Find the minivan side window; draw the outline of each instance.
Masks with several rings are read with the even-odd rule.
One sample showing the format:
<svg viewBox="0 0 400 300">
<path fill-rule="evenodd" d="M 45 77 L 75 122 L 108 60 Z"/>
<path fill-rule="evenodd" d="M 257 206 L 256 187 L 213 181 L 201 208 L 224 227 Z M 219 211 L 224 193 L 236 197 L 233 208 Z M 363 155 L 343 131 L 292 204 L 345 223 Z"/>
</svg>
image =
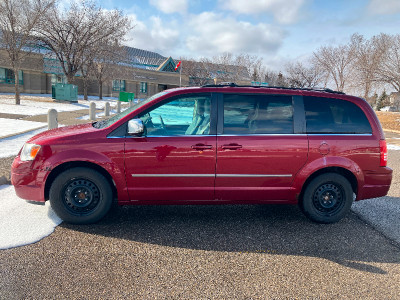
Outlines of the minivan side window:
<svg viewBox="0 0 400 300">
<path fill-rule="evenodd" d="M 224 125 L 223 134 L 236 134 L 240 135 L 247 134 L 289 134 L 293 133 L 293 109 L 291 96 L 269 95 L 238 95 L 224 94 Z"/>
<path fill-rule="evenodd" d="M 210 130 L 210 96 L 198 95 L 200 96 L 189 96 L 178 98 L 147 111 L 138 116 L 141 119 L 145 126 L 146 132 L 146 136 L 170 136 L 193 135 L 208 135 Z"/>
<path fill-rule="evenodd" d="M 331 98 L 313 97 L 303 97 L 306 115 L 307 133 L 344 134 L 369 134 L 373 132 L 367 118 L 361 109 L 354 103 L 344 100 Z"/>
</svg>

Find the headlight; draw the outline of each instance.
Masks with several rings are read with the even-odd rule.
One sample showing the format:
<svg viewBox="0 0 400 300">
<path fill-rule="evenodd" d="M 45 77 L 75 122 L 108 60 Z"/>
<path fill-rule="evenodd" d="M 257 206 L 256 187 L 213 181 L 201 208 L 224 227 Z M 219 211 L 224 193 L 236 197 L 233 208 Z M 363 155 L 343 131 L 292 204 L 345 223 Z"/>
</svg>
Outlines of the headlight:
<svg viewBox="0 0 400 300">
<path fill-rule="evenodd" d="M 34 160 L 41 147 L 40 145 L 26 143 L 23 147 L 22 151 L 21 152 L 20 159 L 21 161 L 25 161 Z"/>
</svg>

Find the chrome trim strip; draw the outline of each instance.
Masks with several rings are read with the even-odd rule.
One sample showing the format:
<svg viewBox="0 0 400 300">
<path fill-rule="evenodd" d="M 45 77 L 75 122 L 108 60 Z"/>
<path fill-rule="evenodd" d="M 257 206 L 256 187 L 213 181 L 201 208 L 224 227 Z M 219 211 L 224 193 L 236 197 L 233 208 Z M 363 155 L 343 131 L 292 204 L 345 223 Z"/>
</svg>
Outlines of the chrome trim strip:
<svg viewBox="0 0 400 300">
<path fill-rule="evenodd" d="M 212 174 L 131 174 L 133 178 L 134 177 L 186 177 L 219 177 L 238 178 L 245 177 L 258 178 L 269 177 L 267 178 L 274 177 L 292 177 L 292 175 L 290 174 L 216 174 L 218 175 Z"/>
<path fill-rule="evenodd" d="M 332 133 L 328 134 L 320 133 L 311 133 L 307 135 L 310 136 L 372 136 L 372 134 L 336 134 Z"/>
<path fill-rule="evenodd" d="M 261 177 L 259 178 L 266 177 L 292 177 L 292 175 L 290 174 L 217 174 L 217 177 L 232 177 L 236 178 L 241 177 Z"/>
<path fill-rule="evenodd" d="M 147 138 L 148 138 L 152 137 L 150 138 L 157 137 L 186 137 L 214 137 L 217 135 L 213 134 L 215 135 L 208 134 L 210 135 L 173 135 L 171 136 L 167 135 L 163 136 L 161 135 L 157 135 L 151 136 L 153 135 L 141 136 Z"/>
<path fill-rule="evenodd" d="M 132 177 L 215 177 L 215 174 L 132 174 Z"/>
<path fill-rule="evenodd" d="M 221 134 L 217 136 L 219 137 L 221 136 L 228 137 L 247 136 L 286 136 L 307 136 L 307 134 L 287 134 L 281 133 L 283 134 L 236 134 L 238 135 L 232 134 Z"/>
</svg>

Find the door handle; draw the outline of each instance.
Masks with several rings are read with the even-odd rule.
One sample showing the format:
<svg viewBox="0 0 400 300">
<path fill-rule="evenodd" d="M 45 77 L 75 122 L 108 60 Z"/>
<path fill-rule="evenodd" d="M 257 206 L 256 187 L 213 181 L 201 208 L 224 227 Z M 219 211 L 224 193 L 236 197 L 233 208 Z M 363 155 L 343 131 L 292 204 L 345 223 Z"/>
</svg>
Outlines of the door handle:
<svg viewBox="0 0 400 300">
<path fill-rule="evenodd" d="M 234 144 L 228 144 L 226 145 L 222 145 L 222 149 L 227 150 L 234 150 L 241 149 L 242 147 L 242 145 Z"/>
<path fill-rule="evenodd" d="M 200 151 L 208 149 L 212 149 L 212 145 L 198 144 L 194 145 L 192 145 L 191 148 L 195 150 L 199 150 Z"/>
</svg>

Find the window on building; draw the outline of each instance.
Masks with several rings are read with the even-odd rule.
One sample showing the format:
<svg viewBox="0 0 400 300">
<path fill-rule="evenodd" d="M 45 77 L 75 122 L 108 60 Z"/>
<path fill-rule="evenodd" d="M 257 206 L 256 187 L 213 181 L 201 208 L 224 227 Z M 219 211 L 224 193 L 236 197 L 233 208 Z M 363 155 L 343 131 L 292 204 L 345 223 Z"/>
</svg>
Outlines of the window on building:
<svg viewBox="0 0 400 300">
<path fill-rule="evenodd" d="M 125 80 L 113 80 L 112 85 L 113 91 L 126 91 L 126 84 Z"/>
<path fill-rule="evenodd" d="M 147 94 L 147 82 L 140 82 L 140 93 L 145 94 Z"/>
<path fill-rule="evenodd" d="M 56 74 L 52 74 L 51 77 L 51 84 L 53 85 L 59 83 L 67 83 L 67 79 L 65 75 L 63 73 L 62 75 Z"/>
<path fill-rule="evenodd" d="M 0 83 L 14 84 L 15 82 L 15 80 L 14 71 L 10 69 L 4 68 L 0 68 Z M 23 85 L 23 71 L 21 70 L 19 70 L 19 84 L 22 85 Z"/>
</svg>

